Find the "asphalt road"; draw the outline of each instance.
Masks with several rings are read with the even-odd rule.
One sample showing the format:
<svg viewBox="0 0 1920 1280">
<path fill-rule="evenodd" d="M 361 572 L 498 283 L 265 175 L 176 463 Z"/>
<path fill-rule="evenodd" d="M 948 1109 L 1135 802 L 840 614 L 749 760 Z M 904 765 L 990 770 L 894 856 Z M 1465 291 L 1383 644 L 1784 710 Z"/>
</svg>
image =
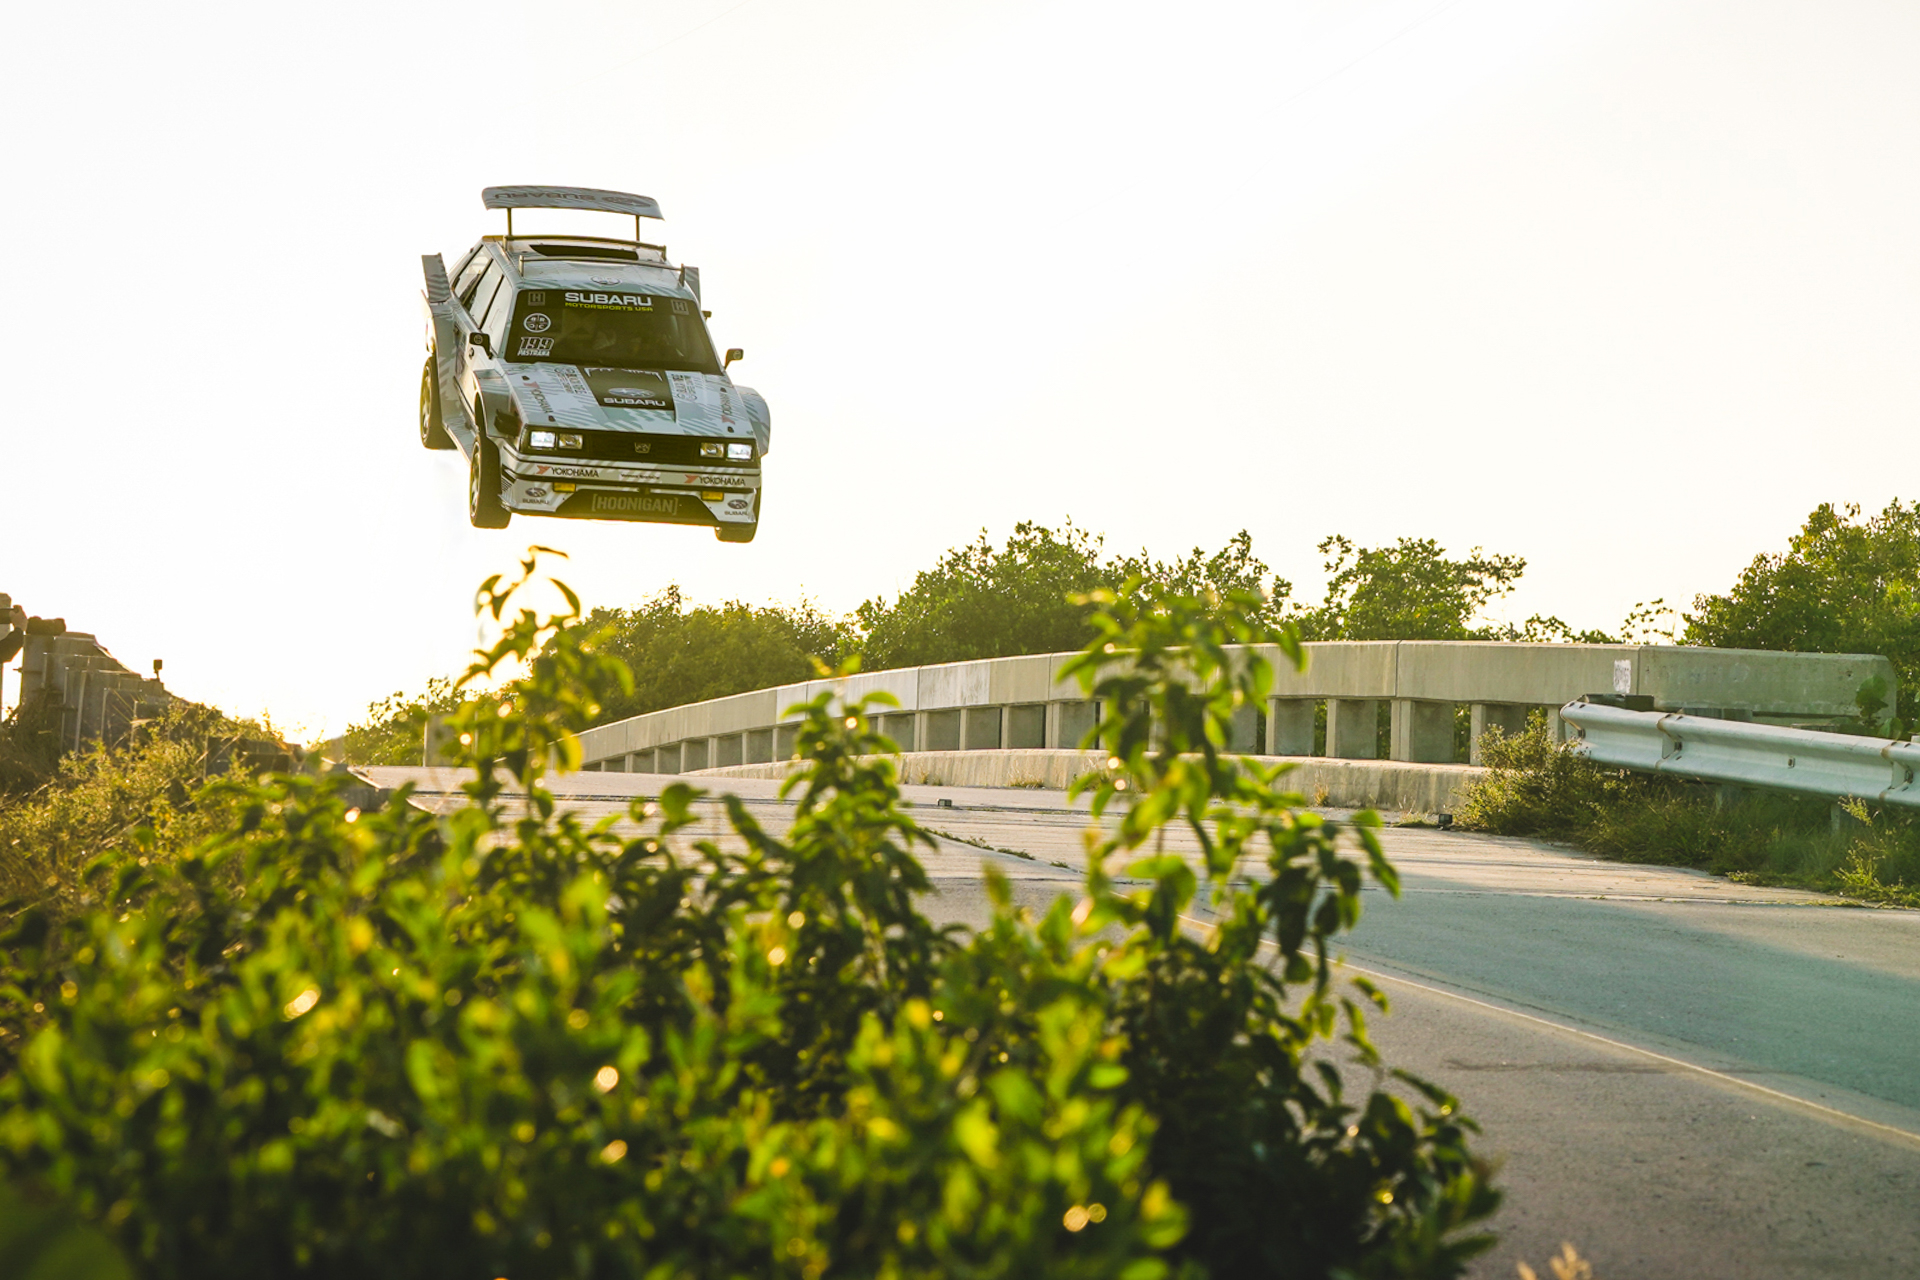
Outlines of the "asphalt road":
<svg viewBox="0 0 1920 1280">
<path fill-rule="evenodd" d="M 1483 1127 L 1483 1149 L 1499 1160 L 1507 1199 L 1495 1223 L 1503 1242 L 1474 1269 L 1477 1277 L 1511 1277 L 1523 1257 L 1545 1276 L 1544 1259 L 1568 1239 L 1594 1262 L 1599 1280 L 1699 1280 L 1703 1277 L 1920 1277 L 1920 913 L 1850 908 L 1818 895 L 1743 886 L 1689 871 L 1608 863 L 1534 842 L 1394 827 L 1383 838 L 1405 884 L 1398 901 L 1375 889 L 1343 952 L 1346 965 L 1380 979 L 1394 1006 L 1372 1029 L 1388 1060 L 1450 1088 Z M 1086 818 L 1055 792 L 906 788 L 941 847 L 925 860 L 940 895 L 933 913 L 976 924 L 986 916 L 981 864 L 990 862 L 1014 881 L 1017 899 L 1038 908 L 1078 889 Z M 645 775 L 583 774 L 556 781 L 582 810 L 612 811 L 669 780 Z M 771 827 L 781 825 L 776 783 L 701 779 L 741 794 Z M 448 792 L 452 779 L 423 770 L 379 770 L 385 783 L 412 776 Z"/>
</svg>

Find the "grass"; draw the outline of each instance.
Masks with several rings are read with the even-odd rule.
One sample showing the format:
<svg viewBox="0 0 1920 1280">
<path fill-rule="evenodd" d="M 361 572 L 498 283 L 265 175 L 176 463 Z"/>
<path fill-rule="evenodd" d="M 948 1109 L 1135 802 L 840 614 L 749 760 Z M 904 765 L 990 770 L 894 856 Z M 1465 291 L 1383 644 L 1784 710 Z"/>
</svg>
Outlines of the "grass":
<svg viewBox="0 0 1920 1280">
<path fill-rule="evenodd" d="M 1538 724 L 1511 738 L 1490 731 L 1482 745 L 1489 774 L 1471 788 L 1454 821 L 1460 828 L 1507 835 L 1543 836 L 1621 861 L 1691 867 L 1745 882 L 1808 888 L 1881 904 L 1920 907 L 1920 822 L 1912 815 L 1850 799 L 1837 806 L 1827 799 L 1738 789 L 1601 768 L 1554 743 Z"/>
<path fill-rule="evenodd" d="M 36 904 L 60 917 L 88 904 L 96 890 L 93 869 L 115 854 L 131 854 L 144 866 L 149 855 L 184 848 L 223 828 L 231 816 L 217 798 L 197 794 L 209 779 L 235 769 L 248 773 L 248 761 L 236 758 L 235 748 L 251 738 L 262 738 L 270 731 L 192 704 L 179 703 L 123 744 L 95 746 L 56 759 L 49 780 L 23 793 L 0 795 L 0 925 L 24 904 Z"/>
</svg>

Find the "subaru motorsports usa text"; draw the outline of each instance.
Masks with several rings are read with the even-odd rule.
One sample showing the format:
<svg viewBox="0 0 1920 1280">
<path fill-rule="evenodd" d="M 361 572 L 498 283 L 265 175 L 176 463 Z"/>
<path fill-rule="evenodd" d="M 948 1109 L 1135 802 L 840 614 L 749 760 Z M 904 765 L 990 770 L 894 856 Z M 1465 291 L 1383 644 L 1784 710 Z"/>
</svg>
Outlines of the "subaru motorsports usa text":
<svg viewBox="0 0 1920 1280">
<path fill-rule="evenodd" d="M 769 409 L 756 391 L 734 385 L 726 370 L 743 354 L 736 348 L 717 360 L 701 308 L 699 269 L 669 264 L 664 247 L 641 241 L 640 218 L 662 218 L 653 199 L 617 192 L 565 187 L 487 187 L 484 207 L 507 210 L 506 235 L 484 237 L 449 276 L 440 254 L 425 256 L 428 357 L 421 378 L 419 439 L 426 448 L 463 450 L 469 463 L 469 517 L 476 528 L 505 528 L 513 513 L 710 526 L 721 541 L 748 542 L 755 536 L 760 512 L 763 459 L 770 445 Z M 514 236 L 514 208 L 570 208 L 633 215 L 633 240 L 578 236 Z"/>
</svg>

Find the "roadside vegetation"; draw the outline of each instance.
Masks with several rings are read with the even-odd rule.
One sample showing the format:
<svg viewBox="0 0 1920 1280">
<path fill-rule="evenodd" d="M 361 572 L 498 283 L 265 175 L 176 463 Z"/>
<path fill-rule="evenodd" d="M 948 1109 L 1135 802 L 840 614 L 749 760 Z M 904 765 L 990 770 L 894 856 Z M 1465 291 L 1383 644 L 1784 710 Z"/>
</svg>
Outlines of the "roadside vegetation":
<svg viewBox="0 0 1920 1280">
<path fill-rule="evenodd" d="M 1892 660 L 1900 680 L 1897 705 L 1888 705 L 1884 690 L 1863 695 L 1862 718 L 1881 723 L 1887 736 L 1903 737 L 1920 730 L 1920 501 L 1904 503 L 1897 499 L 1876 515 L 1861 520 L 1859 507 L 1822 504 L 1811 513 L 1784 553 L 1758 555 L 1725 594 L 1697 596 L 1681 637 L 1684 643 L 1721 647 L 1876 654 Z"/>
<path fill-rule="evenodd" d="M 869 712 L 885 698 L 807 706 L 789 831 L 763 830 L 742 803 L 679 784 L 592 828 L 557 808 L 542 784 L 548 763 L 572 764 L 592 709 L 637 688 L 628 666 L 569 615 L 542 619 L 512 603 L 535 563 L 515 582 L 489 581 L 480 602 L 505 629 L 454 690 L 467 802 L 443 817 L 394 801 L 362 813 L 345 776 L 233 768 L 177 793 L 195 763 L 155 742 L 131 750 L 113 819 L 55 815 L 109 769 L 18 802 L 16 897 L 0 913 L 0 1182 L 0 1242 L 55 1238 L 92 1261 L 69 1275 L 134 1275 L 164 1280 L 271 1275 L 933 1277 L 1449 1277 L 1490 1242 L 1479 1229 L 1498 1202 L 1456 1099 L 1389 1067 L 1367 1038 L 1377 990 L 1333 981 L 1328 952 L 1359 917 L 1364 881 L 1398 890 L 1368 815 L 1340 825 L 1307 813 L 1280 777 L 1221 752 L 1233 714 L 1271 688 L 1266 664 L 1230 661 L 1224 645 L 1268 641 L 1297 660 L 1298 634 L 1266 621 L 1262 597 L 1141 588 L 1086 597 L 1090 632 L 1073 675 L 1108 707 L 1098 733 L 1114 764 L 1083 783 L 1097 811 L 1133 799 L 1095 842 L 1084 892 L 1032 916 L 994 879 L 987 928 L 937 927 L 919 908 L 927 836 L 904 810 Z M 1201 837 L 1203 866 L 1157 853 L 1168 823 Z M 696 840 L 686 827 L 717 802 L 727 835 Z M 1230 874 L 1245 856 L 1268 864 L 1257 883 Z M 1202 908 L 1216 923 L 1190 934 L 1182 917 Z"/>
<path fill-rule="evenodd" d="M 1548 838 L 1621 861 L 1690 867 L 1749 882 L 1815 889 L 1884 904 L 1920 907 L 1920 821 L 1899 809 L 1726 787 L 1602 768 L 1553 741 L 1538 720 L 1524 734 L 1507 737 L 1492 729 L 1482 740 L 1488 775 L 1472 787 L 1453 820 L 1457 827 L 1497 834 Z"/>
<path fill-rule="evenodd" d="M 1331 582 L 1324 600 L 1309 606 L 1293 599 L 1293 586 L 1255 555 L 1250 535 L 1242 530 L 1214 553 L 1199 548 L 1174 559 L 1106 552 L 1103 538 L 1068 522 L 1059 529 L 1022 521 L 999 546 L 982 536 L 944 553 L 896 597 L 871 597 L 847 617 L 834 617 L 806 600 L 795 604 L 690 606 L 677 586 L 631 608 L 596 608 L 577 627 L 629 664 L 635 687 L 608 696 L 594 723 L 811 678 L 817 663 L 836 668 L 855 655 L 866 670 L 1080 649 L 1094 633 L 1092 591 L 1143 597 L 1155 592 L 1239 594 L 1265 626 L 1291 626 L 1306 639 L 1513 639 L 1606 642 L 1603 632 L 1575 631 L 1557 618 L 1533 617 L 1520 627 L 1493 626 L 1478 616 L 1490 601 L 1512 590 L 1524 571 L 1524 559 L 1474 550 L 1457 560 L 1432 540 L 1407 538 L 1382 548 L 1360 547 L 1337 535 L 1319 544 Z M 437 678 L 420 694 L 395 693 L 369 707 L 367 717 L 351 726 L 337 747 L 351 764 L 412 764 L 420 759 L 421 727 L 427 716 L 447 713 L 460 698 L 453 678 Z"/>
</svg>

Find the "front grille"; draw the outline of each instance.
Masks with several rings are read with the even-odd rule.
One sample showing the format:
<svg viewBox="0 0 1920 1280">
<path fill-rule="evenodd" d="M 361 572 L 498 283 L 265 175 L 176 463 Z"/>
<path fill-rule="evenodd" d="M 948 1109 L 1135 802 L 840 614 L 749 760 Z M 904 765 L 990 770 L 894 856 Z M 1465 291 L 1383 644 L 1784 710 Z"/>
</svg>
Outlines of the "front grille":
<svg viewBox="0 0 1920 1280">
<path fill-rule="evenodd" d="M 703 468 L 751 468 L 757 464 L 753 461 L 730 461 L 723 458 L 701 457 L 700 444 L 713 442 L 714 437 L 707 437 L 590 430 L 577 433 L 585 436 L 581 450 L 521 450 L 528 456 L 559 462 L 585 460 L 658 463 L 677 466 L 695 466 Z M 719 437 L 729 443 L 742 443 L 739 437 Z"/>
</svg>

